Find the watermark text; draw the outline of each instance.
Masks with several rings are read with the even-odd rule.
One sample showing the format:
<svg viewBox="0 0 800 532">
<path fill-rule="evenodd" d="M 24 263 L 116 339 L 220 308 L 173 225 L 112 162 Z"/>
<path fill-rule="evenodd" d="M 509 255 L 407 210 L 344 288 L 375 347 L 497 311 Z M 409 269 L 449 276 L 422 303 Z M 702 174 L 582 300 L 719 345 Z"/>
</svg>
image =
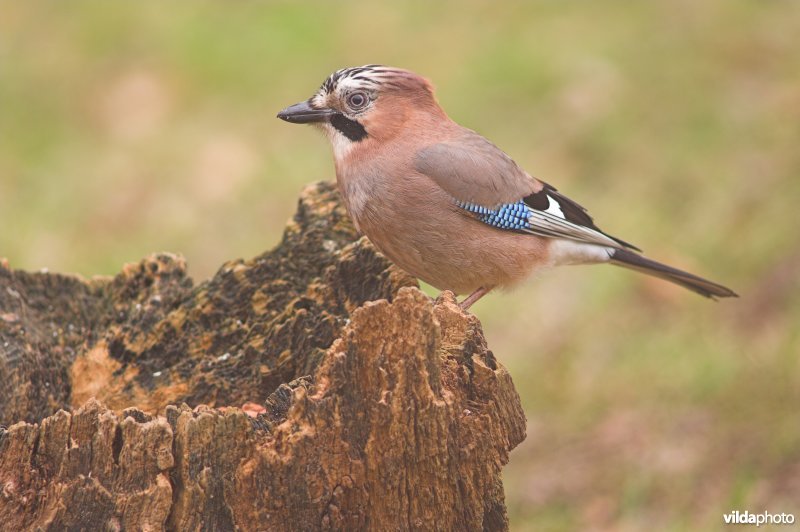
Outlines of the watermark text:
<svg viewBox="0 0 800 532">
<path fill-rule="evenodd" d="M 795 523 L 795 518 L 794 514 L 788 513 L 771 513 L 767 511 L 759 513 L 754 513 L 747 511 L 734 510 L 723 515 L 723 520 L 725 524 L 743 524 L 759 526 L 770 524 L 783 524 L 790 525 Z"/>
</svg>

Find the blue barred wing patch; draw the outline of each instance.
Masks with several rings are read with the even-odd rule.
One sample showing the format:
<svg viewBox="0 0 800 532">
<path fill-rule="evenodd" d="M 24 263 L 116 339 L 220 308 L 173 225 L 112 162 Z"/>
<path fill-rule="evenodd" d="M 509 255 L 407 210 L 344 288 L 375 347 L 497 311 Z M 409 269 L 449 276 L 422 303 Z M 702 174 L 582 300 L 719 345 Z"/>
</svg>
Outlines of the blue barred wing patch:
<svg viewBox="0 0 800 532">
<path fill-rule="evenodd" d="M 494 209 L 488 208 L 468 202 L 455 201 L 457 206 L 475 215 L 477 219 L 487 224 L 502 229 L 526 231 L 532 228 L 530 221 L 531 209 L 521 200 L 515 203 L 504 204 Z"/>
<path fill-rule="evenodd" d="M 551 238 L 564 238 L 581 242 L 612 247 L 627 247 L 638 251 L 638 248 L 605 233 L 595 226 L 592 220 L 580 206 L 562 196 L 554 196 L 556 190 L 551 187 L 513 203 L 502 204 L 494 208 L 489 208 L 470 202 L 454 200 L 456 205 L 482 222 L 493 227 L 505 230 L 529 233 Z"/>
</svg>

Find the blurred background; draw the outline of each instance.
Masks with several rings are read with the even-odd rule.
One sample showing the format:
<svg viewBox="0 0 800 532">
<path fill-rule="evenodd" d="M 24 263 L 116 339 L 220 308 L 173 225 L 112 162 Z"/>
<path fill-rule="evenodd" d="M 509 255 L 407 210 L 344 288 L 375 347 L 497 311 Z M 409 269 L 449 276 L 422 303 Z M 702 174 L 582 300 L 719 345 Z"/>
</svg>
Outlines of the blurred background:
<svg viewBox="0 0 800 532">
<path fill-rule="evenodd" d="M 304 183 L 335 176 L 327 142 L 315 130 L 288 125 L 274 118 L 279 109 L 309 96 L 332 70 L 375 62 L 410 68 L 434 80 L 442 104 L 453 118 L 492 139 L 528 170 L 588 207 L 601 227 L 642 247 L 650 255 L 731 286 L 743 297 L 716 304 L 668 284 L 609 267 L 563 269 L 532 280 L 515 293 L 490 295 L 473 308 L 498 359 L 508 367 L 520 392 L 529 423 L 527 440 L 515 450 L 504 474 L 512 530 L 722 529 L 722 513 L 738 510 L 800 513 L 800 284 L 800 178 L 800 3 L 779 1 L 535 2 L 226 2 L 165 3 L 148 0 L 136 2 L 4 2 L 0 19 L 0 252 L 15 268 L 113 275 L 125 264 L 161 249 L 185 254 L 196 282 L 208 278 L 226 259 L 255 256 L 276 244 Z"/>
</svg>

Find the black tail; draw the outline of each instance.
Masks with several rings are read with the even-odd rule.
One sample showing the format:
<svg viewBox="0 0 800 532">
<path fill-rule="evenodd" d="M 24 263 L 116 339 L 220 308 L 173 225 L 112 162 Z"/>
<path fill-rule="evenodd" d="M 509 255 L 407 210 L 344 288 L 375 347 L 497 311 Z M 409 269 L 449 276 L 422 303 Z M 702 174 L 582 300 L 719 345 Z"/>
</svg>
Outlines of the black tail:
<svg viewBox="0 0 800 532">
<path fill-rule="evenodd" d="M 717 297 L 738 297 L 738 295 L 730 289 L 721 285 L 672 267 L 653 261 L 633 252 L 617 248 L 611 258 L 611 263 L 670 281 L 706 297 L 713 299 Z"/>
</svg>

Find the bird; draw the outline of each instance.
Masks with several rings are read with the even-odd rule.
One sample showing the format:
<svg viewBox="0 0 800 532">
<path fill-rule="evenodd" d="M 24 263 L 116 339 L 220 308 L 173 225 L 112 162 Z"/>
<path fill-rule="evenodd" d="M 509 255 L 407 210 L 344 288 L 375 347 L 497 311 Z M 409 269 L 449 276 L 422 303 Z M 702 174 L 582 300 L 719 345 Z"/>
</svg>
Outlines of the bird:
<svg viewBox="0 0 800 532">
<path fill-rule="evenodd" d="M 527 174 L 512 158 L 486 138 L 450 119 L 438 102 L 431 81 L 411 71 L 377 64 L 335 70 L 309 99 L 282 109 L 276 117 L 291 123 L 313 125 L 323 130 L 332 147 L 338 189 L 345 207 L 357 230 L 366 235 L 376 248 L 400 268 L 440 290 L 467 296 L 459 303 L 465 310 L 494 289 L 514 288 L 532 274 L 562 265 L 609 263 L 664 279 L 711 299 L 739 296 L 728 287 L 642 256 L 640 248 L 600 230 L 585 208 L 546 182 Z"/>
</svg>

